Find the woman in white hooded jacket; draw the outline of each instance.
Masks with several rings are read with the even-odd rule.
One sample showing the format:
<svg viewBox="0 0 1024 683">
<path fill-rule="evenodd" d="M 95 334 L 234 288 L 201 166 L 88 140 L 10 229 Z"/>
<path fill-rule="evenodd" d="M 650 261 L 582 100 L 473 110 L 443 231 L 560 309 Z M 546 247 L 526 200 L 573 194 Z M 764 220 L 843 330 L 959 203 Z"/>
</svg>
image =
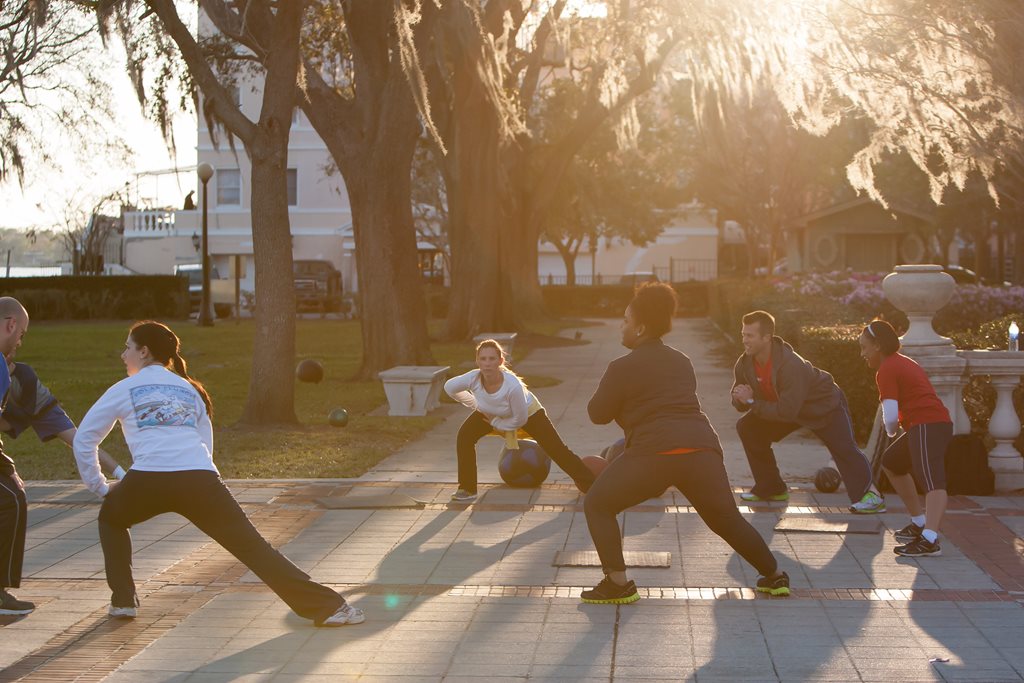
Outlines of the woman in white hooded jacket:
<svg viewBox="0 0 1024 683">
<path fill-rule="evenodd" d="M 480 342 L 476 350 L 477 369 L 450 379 L 444 385 L 447 394 L 473 411 L 460 428 L 457 438 L 457 449 L 459 488 L 451 498 L 453 502 L 473 502 L 477 495 L 476 443 L 483 437 L 496 432 L 505 437 L 510 446 L 516 443 L 516 433 L 520 428 L 535 439 L 540 447 L 573 479 L 579 489 L 585 493 L 594 481 L 594 475 L 578 456 L 565 445 L 536 397 L 525 386 L 520 378 L 506 367 L 503 349 L 497 341 L 490 339 Z"/>
<path fill-rule="evenodd" d="M 98 522 L 107 580 L 112 593 L 109 615 L 116 618 L 135 618 L 138 604 L 131 564 L 132 548 L 129 528 L 160 514 L 172 511 L 183 516 L 245 564 L 298 614 L 322 627 L 361 623 L 365 615 L 333 590 L 315 582 L 267 542 L 253 526 L 220 477 L 213 460 L 212 403 L 201 383 L 189 377 L 176 334 L 163 324 L 145 320 L 132 326 L 122 354 L 128 377 L 109 388 L 84 416 L 74 439 L 74 451 L 80 474 L 87 487 L 103 499 Z M 100 469 L 96 449 L 119 422 L 134 462 L 122 481 L 108 484 Z"/>
</svg>

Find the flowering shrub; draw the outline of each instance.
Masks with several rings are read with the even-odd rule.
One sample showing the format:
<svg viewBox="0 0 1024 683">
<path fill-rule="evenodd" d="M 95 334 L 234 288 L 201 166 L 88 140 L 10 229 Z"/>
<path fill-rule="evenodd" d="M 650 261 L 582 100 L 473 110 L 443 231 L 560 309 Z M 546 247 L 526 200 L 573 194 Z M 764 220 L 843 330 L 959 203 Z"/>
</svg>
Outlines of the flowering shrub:
<svg viewBox="0 0 1024 683">
<path fill-rule="evenodd" d="M 1024 311 L 1024 287 L 1019 286 L 1005 287 L 993 287 L 978 285 L 958 285 L 955 290 L 950 302 L 937 313 L 933 322 L 935 329 L 942 334 L 949 334 L 953 332 L 975 328 L 1005 316 L 1015 313 L 1019 315 Z"/>
<path fill-rule="evenodd" d="M 797 274 L 777 279 L 771 283 L 774 293 L 786 298 L 785 308 L 821 308 L 808 300 L 823 297 L 832 305 L 833 314 L 827 318 L 816 320 L 819 324 L 865 322 L 877 316 L 890 320 L 900 317 L 897 310 L 885 297 L 881 285 L 884 273 L 859 273 L 851 271 L 835 271 L 828 273 Z M 934 328 L 941 334 L 971 329 L 1009 314 L 1024 312 L 1024 286 L 994 287 L 979 285 L 958 285 L 947 305 L 938 311 L 933 321 Z M 842 307 L 835 307 L 837 301 Z"/>
</svg>

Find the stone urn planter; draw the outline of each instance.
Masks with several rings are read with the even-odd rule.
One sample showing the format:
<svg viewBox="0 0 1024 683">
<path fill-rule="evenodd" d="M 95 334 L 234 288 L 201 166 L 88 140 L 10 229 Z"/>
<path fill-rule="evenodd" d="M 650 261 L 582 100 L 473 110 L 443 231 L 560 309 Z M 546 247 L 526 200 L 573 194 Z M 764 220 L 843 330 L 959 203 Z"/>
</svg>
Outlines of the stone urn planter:
<svg viewBox="0 0 1024 683">
<path fill-rule="evenodd" d="M 932 325 L 932 320 L 936 312 L 950 300 L 955 288 L 955 282 L 951 276 L 943 271 L 941 265 L 899 265 L 882 281 L 882 288 L 888 300 L 907 315 L 910 322 L 909 328 L 901 339 L 902 345 L 915 355 L 927 355 L 953 352 L 953 345 L 950 339 L 937 334 Z"/>
</svg>

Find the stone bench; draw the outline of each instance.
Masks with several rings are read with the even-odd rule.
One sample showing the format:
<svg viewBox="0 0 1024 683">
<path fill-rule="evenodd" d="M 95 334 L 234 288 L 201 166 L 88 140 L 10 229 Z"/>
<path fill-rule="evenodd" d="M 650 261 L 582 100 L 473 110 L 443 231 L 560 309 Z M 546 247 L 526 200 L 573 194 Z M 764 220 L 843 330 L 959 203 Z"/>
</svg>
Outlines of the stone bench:
<svg viewBox="0 0 1024 683">
<path fill-rule="evenodd" d="M 396 366 L 377 374 L 383 383 L 389 406 L 388 416 L 424 416 L 440 405 L 440 396 L 449 366 Z"/>
<path fill-rule="evenodd" d="M 513 332 L 484 332 L 474 336 L 473 340 L 476 345 L 487 339 L 492 339 L 498 342 L 504 350 L 506 359 L 511 360 L 513 353 L 513 349 L 517 334 Z"/>
</svg>

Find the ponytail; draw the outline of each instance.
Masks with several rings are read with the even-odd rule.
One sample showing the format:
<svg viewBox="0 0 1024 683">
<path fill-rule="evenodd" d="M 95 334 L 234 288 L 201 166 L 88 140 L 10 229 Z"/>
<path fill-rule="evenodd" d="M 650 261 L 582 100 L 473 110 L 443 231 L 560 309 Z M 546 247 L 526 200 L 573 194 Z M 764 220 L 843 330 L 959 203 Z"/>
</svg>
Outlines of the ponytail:
<svg viewBox="0 0 1024 683">
<path fill-rule="evenodd" d="M 131 327 L 130 336 L 138 347 L 147 347 L 155 360 L 172 369 L 177 374 L 190 383 L 199 395 L 205 405 L 207 413 L 211 420 L 213 415 L 212 402 L 202 383 L 190 377 L 187 373 L 187 364 L 180 354 L 180 341 L 173 331 L 165 325 L 152 321 L 140 321 Z"/>
<path fill-rule="evenodd" d="M 203 401 L 205 405 L 208 416 L 212 421 L 213 414 L 212 401 L 201 382 L 190 377 L 187 373 L 187 364 L 176 350 L 170 360 L 174 371 L 189 382 L 197 392 Z"/>
</svg>

